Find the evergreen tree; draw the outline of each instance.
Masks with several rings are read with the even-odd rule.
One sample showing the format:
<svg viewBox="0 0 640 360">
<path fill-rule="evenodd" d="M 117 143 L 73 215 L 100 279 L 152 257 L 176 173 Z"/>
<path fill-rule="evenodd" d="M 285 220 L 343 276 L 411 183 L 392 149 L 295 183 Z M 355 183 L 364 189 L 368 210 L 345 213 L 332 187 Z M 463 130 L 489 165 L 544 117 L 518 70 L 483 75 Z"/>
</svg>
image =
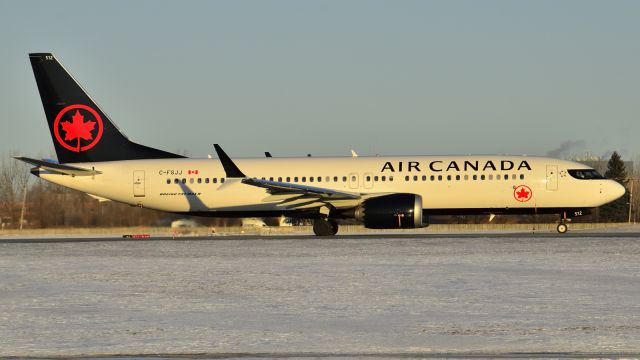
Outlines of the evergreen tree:
<svg viewBox="0 0 640 360">
<path fill-rule="evenodd" d="M 622 197 L 610 203 L 605 205 L 600 208 L 600 221 L 605 222 L 623 222 L 627 220 L 628 216 L 629 196 L 628 190 Z M 607 169 L 605 173 L 605 177 L 617 181 L 626 188 L 628 180 L 626 169 L 621 157 L 617 152 L 614 152 L 608 162 Z"/>
</svg>

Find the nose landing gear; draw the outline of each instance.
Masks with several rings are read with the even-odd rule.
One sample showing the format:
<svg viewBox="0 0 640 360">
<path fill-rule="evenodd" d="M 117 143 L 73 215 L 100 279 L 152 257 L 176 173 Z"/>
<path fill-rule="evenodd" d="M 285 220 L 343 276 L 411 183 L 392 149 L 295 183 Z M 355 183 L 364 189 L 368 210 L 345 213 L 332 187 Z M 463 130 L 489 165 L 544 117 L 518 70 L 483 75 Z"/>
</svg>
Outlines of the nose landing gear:
<svg viewBox="0 0 640 360">
<path fill-rule="evenodd" d="M 561 222 L 561 223 L 557 225 L 557 229 L 558 233 L 563 234 L 567 232 L 568 228 L 567 224 L 563 222 Z"/>
<path fill-rule="evenodd" d="M 571 221 L 571 219 L 568 219 L 565 211 L 561 214 L 561 218 L 559 224 L 558 224 L 556 229 L 558 233 L 563 234 L 567 232 L 568 231 L 568 227 L 567 223 Z"/>
</svg>

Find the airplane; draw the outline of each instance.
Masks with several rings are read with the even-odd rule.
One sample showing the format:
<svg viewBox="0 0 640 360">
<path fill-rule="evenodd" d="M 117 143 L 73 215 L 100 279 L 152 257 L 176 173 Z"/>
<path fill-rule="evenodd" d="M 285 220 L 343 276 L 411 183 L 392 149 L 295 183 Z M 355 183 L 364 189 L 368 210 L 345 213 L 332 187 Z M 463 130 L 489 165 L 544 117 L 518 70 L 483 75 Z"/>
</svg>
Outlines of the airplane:
<svg viewBox="0 0 640 360">
<path fill-rule="evenodd" d="M 287 217 L 313 220 L 313 232 L 319 236 L 331 236 L 338 232 L 338 221 L 353 219 L 371 229 L 408 229 L 428 226 L 428 216 L 443 214 L 559 214 L 557 231 L 565 234 L 570 218 L 587 214 L 589 210 L 615 200 L 624 194 L 625 188 L 615 181 L 605 178 L 592 168 L 577 162 L 544 157 L 496 155 L 492 156 L 428 156 L 270 157 L 231 159 L 218 143 L 214 145 L 218 158 L 195 159 L 139 144 L 128 139 L 51 53 L 33 53 L 29 56 L 57 156 L 58 162 L 21 157 L 17 158 L 33 165 L 30 173 L 45 180 L 86 193 L 96 198 L 179 214 L 215 217 Z"/>
</svg>

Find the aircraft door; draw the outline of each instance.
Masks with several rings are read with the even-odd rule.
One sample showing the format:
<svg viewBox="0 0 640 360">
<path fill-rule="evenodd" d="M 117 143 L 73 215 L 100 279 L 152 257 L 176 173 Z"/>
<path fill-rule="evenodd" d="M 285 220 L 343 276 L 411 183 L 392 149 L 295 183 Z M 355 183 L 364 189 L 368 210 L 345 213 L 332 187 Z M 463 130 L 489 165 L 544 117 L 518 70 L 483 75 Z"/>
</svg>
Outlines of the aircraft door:
<svg viewBox="0 0 640 360">
<path fill-rule="evenodd" d="M 138 170 L 133 172 L 133 191 L 134 197 L 145 197 L 145 172 L 140 170 Z"/>
<path fill-rule="evenodd" d="M 358 174 L 356 173 L 353 173 L 349 174 L 349 187 L 352 189 L 357 189 L 359 185 Z"/>
<path fill-rule="evenodd" d="M 556 165 L 547 165 L 546 168 L 546 186 L 547 190 L 554 191 L 558 190 L 558 166 Z"/>
<path fill-rule="evenodd" d="M 372 189 L 373 187 L 373 175 L 370 173 L 365 173 L 364 176 L 364 188 L 367 189 Z"/>
</svg>

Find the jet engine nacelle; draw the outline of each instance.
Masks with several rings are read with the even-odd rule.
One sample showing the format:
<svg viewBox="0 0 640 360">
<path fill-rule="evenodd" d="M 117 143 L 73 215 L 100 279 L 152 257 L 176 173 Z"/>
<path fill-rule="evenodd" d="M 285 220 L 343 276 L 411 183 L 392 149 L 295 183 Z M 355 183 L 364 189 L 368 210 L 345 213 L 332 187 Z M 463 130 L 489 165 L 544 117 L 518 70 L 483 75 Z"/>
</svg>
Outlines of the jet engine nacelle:
<svg viewBox="0 0 640 360">
<path fill-rule="evenodd" d="M 420 195 L 405 193 L 400 193 L 371 198 L 366 200 L 355 210 L 355 219 L 364 223 L 365 228 L 380 229 L 417 228 L 428 226 L 423 222 L 422 199 Z"/>
</svg>

